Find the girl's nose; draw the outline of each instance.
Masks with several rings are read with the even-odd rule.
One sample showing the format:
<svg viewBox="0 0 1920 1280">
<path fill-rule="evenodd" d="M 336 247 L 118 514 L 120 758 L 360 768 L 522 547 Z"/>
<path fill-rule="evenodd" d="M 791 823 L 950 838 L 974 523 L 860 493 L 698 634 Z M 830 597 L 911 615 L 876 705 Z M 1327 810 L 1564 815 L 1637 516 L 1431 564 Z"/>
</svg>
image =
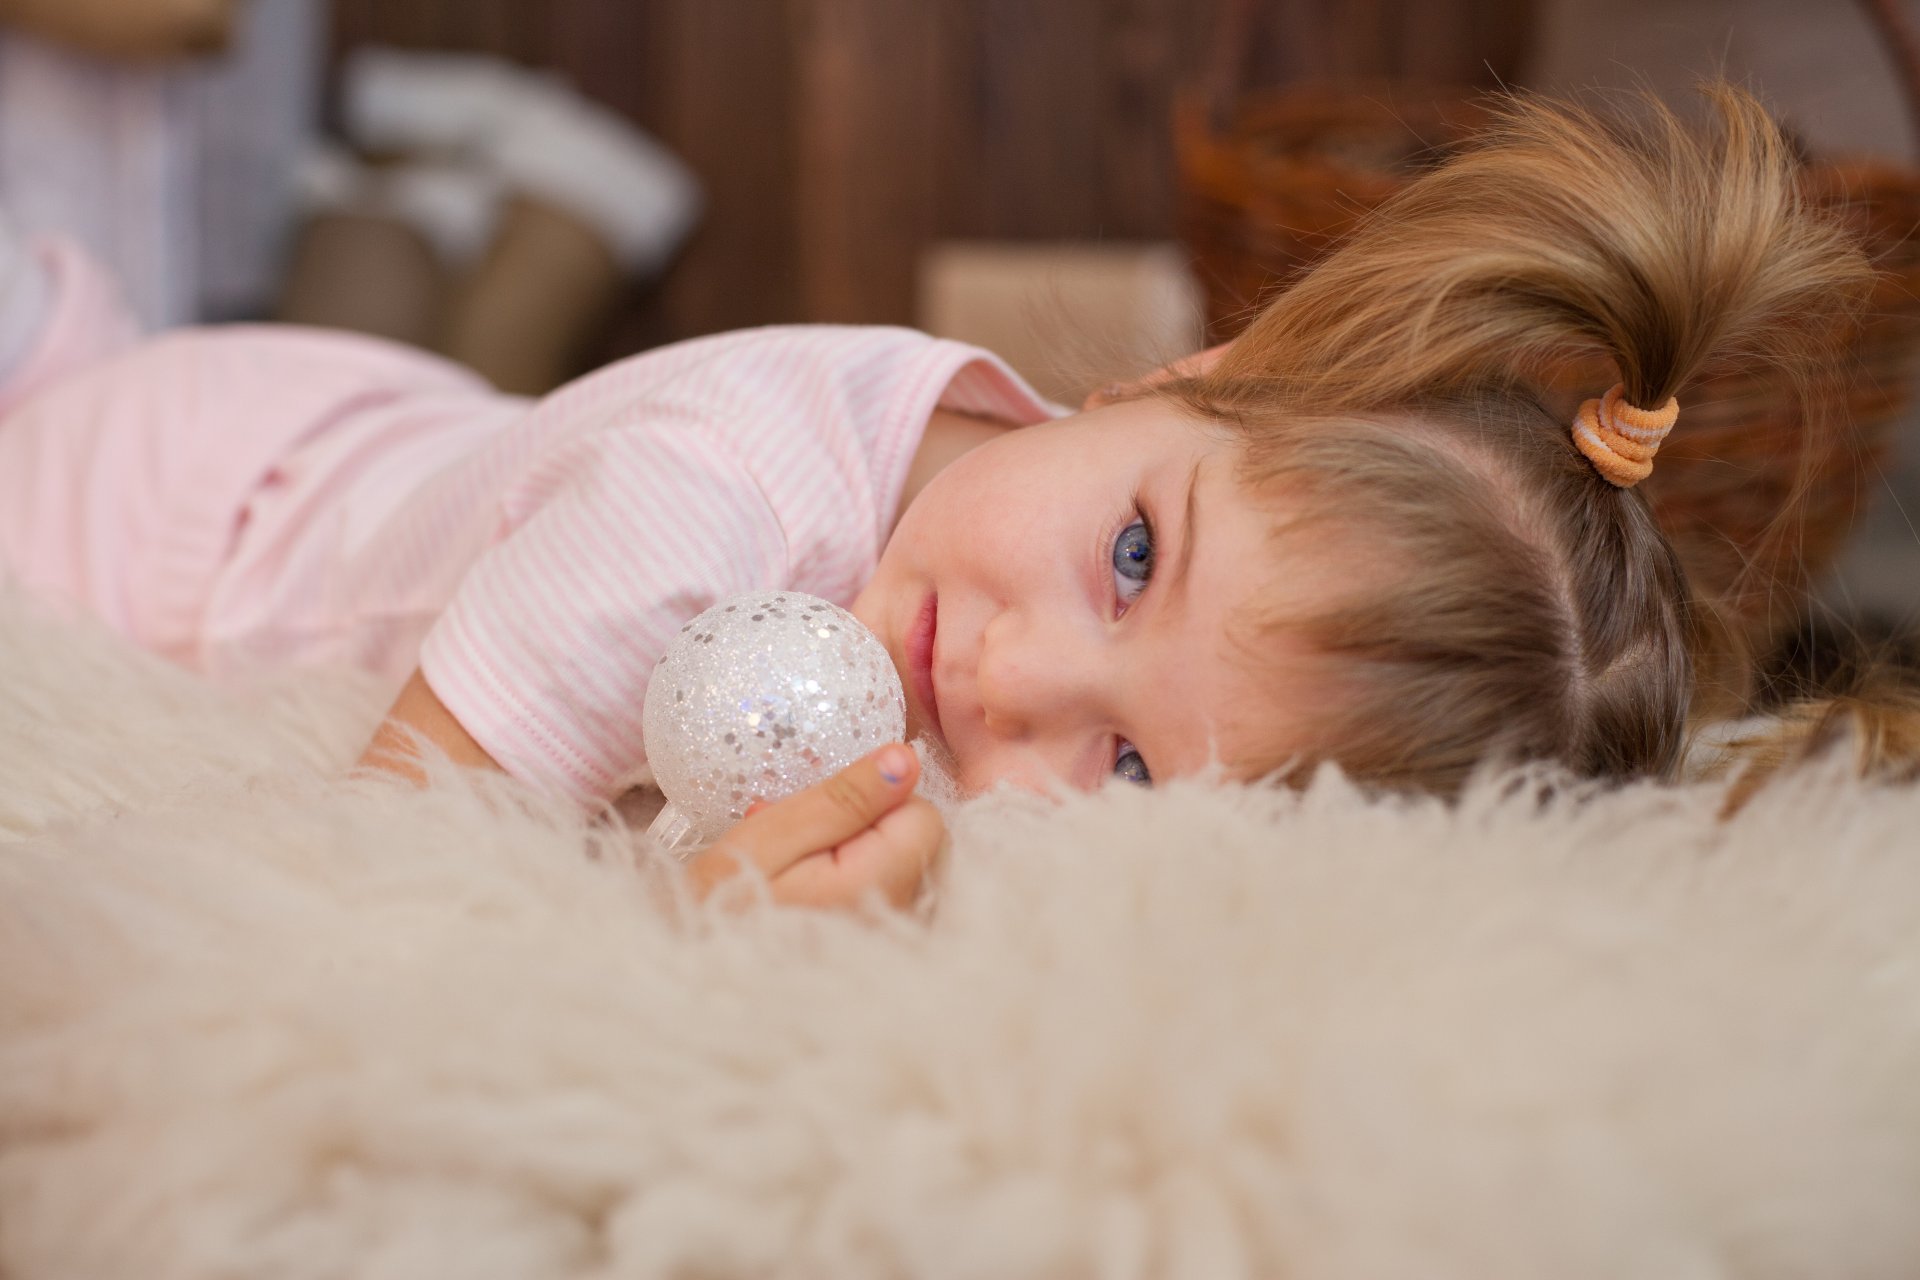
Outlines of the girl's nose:
<svg viewBox="0 0 1920 1280">
<path fill-rule="evenodd" d="M 984 632 L 977 676 L 977 691 L 987 729 L 1004 740 L 1033 742 L 1044 738 L 1073 736 L 1092 717 L 1104 685 L 1098 636 L 1083 632 L 1053 610 L 1043 617 L 1010 609 L 993 619 Z"/>
</svg>

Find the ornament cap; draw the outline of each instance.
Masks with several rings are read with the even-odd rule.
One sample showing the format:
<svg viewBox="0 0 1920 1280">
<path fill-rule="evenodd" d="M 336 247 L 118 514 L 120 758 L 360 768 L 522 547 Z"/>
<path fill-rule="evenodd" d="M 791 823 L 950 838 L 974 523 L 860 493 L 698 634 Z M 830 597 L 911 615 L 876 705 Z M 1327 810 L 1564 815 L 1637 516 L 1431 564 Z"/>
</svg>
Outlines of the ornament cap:
<svg viewBox="0 0 1920 1280">
<path fill-rule="evenodd" d="M 693 816 L 672 802 L 667 802 L 646 830 L 648 837 L 679 861 L 686 861 L 707 843 L 695 822 Z"/>
</svg>

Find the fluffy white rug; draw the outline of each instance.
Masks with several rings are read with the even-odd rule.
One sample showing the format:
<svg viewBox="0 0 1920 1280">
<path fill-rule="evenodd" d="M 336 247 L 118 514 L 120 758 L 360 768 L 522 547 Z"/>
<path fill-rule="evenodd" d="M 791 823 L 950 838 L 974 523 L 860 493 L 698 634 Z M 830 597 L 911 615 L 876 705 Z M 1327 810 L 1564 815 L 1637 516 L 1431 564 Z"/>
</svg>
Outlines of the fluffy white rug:
<svg viewBox="0 0 1920 1280">
<path fill-rule="evenodd" d="M 370 690 L 335 676 L 246 691 L 215 690 L 82 631 L 35 622 L 6 606 L 0 624 L 0 1273 L 12 1280 L 589 1277 L 1423 1277 L 1913 1277 L 1920 1265 L 1920 796 L 1803 773 L 1720 825 L 1711 789 L 1658 789 L 1550 800 L 1514 779 L 1479 787 L 1459 808 L 1367 802 L 1332 777 L 1306 795 L 1183 787 L 1111 793 L 1062 806 L 987 801 L 959 814 L 952 870 L 931 920 L 831 918 L 766 909 L 671 924 L 611 834 L 585 831 L 512 795 L 453 785 L 425 794 L 335 778 L 378 710 Z"/>
</svg>

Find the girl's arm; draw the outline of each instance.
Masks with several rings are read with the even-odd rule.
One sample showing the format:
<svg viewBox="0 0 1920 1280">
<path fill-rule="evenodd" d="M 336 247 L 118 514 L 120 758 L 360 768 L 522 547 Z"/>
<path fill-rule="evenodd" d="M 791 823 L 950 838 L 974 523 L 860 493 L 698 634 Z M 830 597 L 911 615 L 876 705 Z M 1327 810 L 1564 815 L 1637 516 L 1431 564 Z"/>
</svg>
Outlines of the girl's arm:
<svg viewBox="0 0 1920 1280">
<path fill-rule="evenodd" d="M 696 897 L 703 898 L 743 871 L 764 875 L 775 901 L 817 907 L 851 907 L 873 894 L 899 907 L 912 903 L 945 851 L 946 831 L 937 810 L 913 793 L 920 769 L 916 754 L 899 743 L 873 753 L 813 787 L 773 804 L 760 805 L 711 847 L 688 862 L 685 876 Z M 457 764 L 498 770 L 500 766 L 455 719 L 416 669 L 358 762 L 424 785 L 427 779 L 417 760 L 422 741 L 438 747 Z"/>
<path fill-rule="evenodd" d="M 360 758 L 359 765 L 384 770 L 423 785 L 427 779 L 419 766 L 417 747 L 422 740 L 439 748 L 457 765 L 497 769 L 501 767 L 455 719 L 416 668 Z"/>
</svg>

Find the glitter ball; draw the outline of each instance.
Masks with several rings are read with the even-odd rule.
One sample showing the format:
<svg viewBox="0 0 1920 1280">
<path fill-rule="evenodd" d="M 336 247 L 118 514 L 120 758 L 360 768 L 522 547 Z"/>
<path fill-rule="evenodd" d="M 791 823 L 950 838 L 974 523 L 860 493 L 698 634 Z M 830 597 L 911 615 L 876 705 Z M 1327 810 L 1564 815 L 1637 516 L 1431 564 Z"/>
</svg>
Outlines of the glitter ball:
<svg viewBox="0 0 1920 1280">
<path fill-rule="evenodd" d="M 813 784 L 883 744 L 905 736 L 905 702 L 898 675 L 882 643 L 850 614 L 829 602 L 798 592 L 756 593 L 713 606 L 686 626 L 652 672 L 643 713 L 646 751 L 656 783 L 698 840 L 709 841 L 742 816 L 752 799 L 776 800 Z"/>
</svg>

